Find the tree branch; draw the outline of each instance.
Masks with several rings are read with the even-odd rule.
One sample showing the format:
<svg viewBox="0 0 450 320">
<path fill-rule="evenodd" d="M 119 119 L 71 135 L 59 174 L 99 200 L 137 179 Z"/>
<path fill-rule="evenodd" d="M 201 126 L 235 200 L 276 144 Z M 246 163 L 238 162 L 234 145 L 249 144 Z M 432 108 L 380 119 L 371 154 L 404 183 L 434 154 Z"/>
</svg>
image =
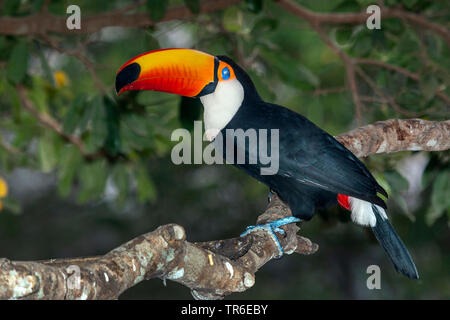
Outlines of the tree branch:
<svg viewBox="0 0 450 320">
<path fill-rule="evenodd" d="M 20 83 L 16 87 L 17 92 L 22 105 L 32 116 L 36 118 L 41 125 L 53 131 L 66 141 L 72 144 L 78 148 L 83 157 L 87 160 L 93 160 L 93 159 L 105 156 L 105 154 L 101 151 L 93 153 L 87 153 L 85 150 L 85 146 L 83 141 L 78 137 L 74 135 L 70 135 L 64 132 L 62 125 L 54 118 L 49 114 L 40 112 L 34 105 L 30 100 L 27 95 L 26 89 Z"/>
<path fill-rule="evenodd" d="M 257 231 L 244 237 L 196 244 L 186 241 L 186 235 L 183 227 L 175 224 L 169 224 L 160 227 L 154 231 L 140 236 L 122 245 L 103 256 L 95 257 L 62 259 L 33 262 L 11 261 L 7 259 L 0 259 L 0 299 L 116 299 L 121 293 L 145 279 L 156 278 L 173 280 L 190 288 L 195 298 L 204 299 L 217 299 L 234 292 L 243 292 L 255 284 L 255 272 L 266 263 L 278 255 L 278 248 L 267 231 Z M 294 252 L 305 254 L 314 253 L 318 247 L 309 240 L 296 235 L 298 228 L 295 224 L 282 227 L 288 235 L 280 240 L 285 252 L 289 254 Z M 258 219 L 258 224 L 290 215 L 290 210 L 275 196 L 266 210 Z"/>
<path fill-rule="evenodd" d="M 344 145 L 358 157 L 366 157 L 372 154 L 381 153 L 389 153 L 403 151 L 442 151 L 450 149 L 450 120 L 440 122 L 436 121 L 430 121 L 419 119 L 409 119 L 405 120 L 395 119 L 382 121 L 355 129 L 345 134 L 336 137 L 336 139 Z"/>
<path fill-rule="evenodd" d="M 27 96 L 26 90 L 23 86 L 19 84 L 16 88 L 18 95 L 23 107 L 27 110 L 44 126 L 50 129 L 55 132 L 59 135 L 65 140 L 76 146 L 83 154 L 84 150 L 84 145 L 82 141 L 78 137 L 74 136 L 68 135 L 64 132 L 62 127 L 60 123 L 48 114 L 39 112 L 32 103 Z"/>
<path fill-rule="evenodd" d="M 136 6 L 132 7 L 127 7 L 125 9 L 120 9 L 109 12 L 83 17 L 80 29 L 71 30 L 67 28 L 66 23 L 67 17 L 50 14 L 46 12 L 41 12 L 25 17 L 16 18 L 8 17 L 4 17 L 0 18 L 0 34 L 9 35 L 35 35 L 52 33 L 67 34 L 88 34 L 96 32 L 105 27 L 114 27 L 147 28 L 156 24 L 151 20 L 149 14 L 145 12 L 143 13 L 124 14 L 124 12 Z M 208 0 L 203 2 L 200 9 L 200 13 L 210 13 L 239 3 L 242 0 Z M 194 16 L 186 6 L 177 6 L 168 10 L 163 18 L 159 22 L 181 19 L 187 19 Z M 142 5 L 144 3 L 138 2 Z"/>
<path fill-rule="evenodd" d="M 305 8 L 291 0 L 278 0 L 277 3 L 284 9 L 308 21 L 311 21 L 318 24 L 356 24 L 365 23 L 370 15 L 364 11 L 356 13 L 317 13 Z M 450 46 L 450 31 L 444 26 L 430 21 L 420 15 L 399 9 L 386 7 L 382 6 L 380 14 L 382 19 L 395 18 L 403 19 L 411 23 L 412 25 L 419 26 L 437 34 L 443 38 L 446 43 Z"/>
<path fill-rule="evenodd" d="M 155 25 L 147 13 L 141 13 L 125 14 L 123 13 L 140 6 L 144 4 L 141 1 L 136 4 L 130 5 L 126 7 L 109 12 L 85 17 L 83 19 L 81 30 L 69 30 L 66 26 L 66 17 L 50 14 L 45 10 L 35 14 L 25 17 L 4 17 L 0 18 L 0 34 L 11 35 L 29 35 L 53 33 L 66 34 L 85 34 L 97 32 L 103 28 L 114 26 L 119 27 L 146 28 Z M 357 24 L 365 22 L 369 16 L 366 12 L 346 13 L 317 13 L 307 9 L 290 0 L 277 0 L 278 4 L 283 8 L 306 20 L 313 21 L 319 24 Z M 383 19 L 390 18 L 397 18 L 406 20 L 412 24 L 429 30 L 440 36 L 450 45 L 450 32 L 445 26 L 432 22 L 420 15 L 399 9 L 393 8 L 381 7 L 381 16 Z M 207 0 L 202 3 L 200 13 L 208 13 L 223 9 L 241 2 L 243 0 Z M 165 16 L 158 22 L 190 18 L 194 15 L 184 6 L 178 6 L 168 10 Z"/>
<path fill-rule="evenodd" d="M 381 67 L 386 69 L 391 70 L 404 75 L 411 79 L 416 81 L 420 81 L 420 75 L 416 73 L 411 72 L 408 70 L 404 68 L 394 65 L 373 59 L 355 58 L 353 59 L 356 64 L 365 65 L 373 65 Z M 435 92 L 436 96 L 437 96 L 447 104 L 450 105 L 450 99 L 444 92 L 439 89 Z"/>
<path fill-rule="evenodd" d="M 55 259 L 43 261 L 11 261 L 4 258 L 0 260 L 0 299 L 116 299 L 121 293 L 145 279 L 156 278 L 173 280 L 190 288 L 194 297 L 200 299 L 218 299 L 235 292 L 242 292 L 255 285 L 255 274 L 265 263 L 278 256 L 279 252 L 272 235 L 266 231 L 260 230 L 242 237 L 230 239 L 197 243 L 187 242 L 184 228 L 175 224 L 168 224 L 160 227 L 154 231 L 140 236 L 122 245 L 103 256 L 82 258 Z M 337 137 L 339 141 L 359 157 L 364 157 L 374 153 L 393 152 L 408 150 L 442 151 L 450 149 L 450 121 L 436 122 L 417 119 L 402 120 L 392 119 L 364 126 Z M 294 223 L 281 227 L 286 231 L 286 236 L 277 235 L 286 254 L 298 253 L 303 254 L 312 254 L 319 248 L 309 240 L 296 234 L 299 229 Z M 275 195 L 264 213 L 258 217 L 257 225 L 292 215 L 291 210 Z"/>
<path fill-rule="evenodd" d="M 420 80 L 419 75 L 412 73 L 406 69 L 379 61 L 370 59 L 360 59 L 351 57 L 337 45 L 331 41 L 322 28 L 322 24 L 347 23 L 360 23 L 365 22 L 369 15 L 365 12 L 357 13 L 316 13 L 305 8 L 291 0 L 277 0 L 278 5 L 285 10 L 307 21 L 310 25 L 317 33 L 322 40 L 334 53 L 340 57 L 344 64 L 346 75 L 347 84 L 351 93 L 355 109 L 355 117 L 359 126 L 362 122 L 362 111 L 364 107 L 362 100 L 367 100 L 361 98 L 358 91 L 356 79 L 356 74 L 359 74 L 363 79 L 381 99 L 388 102 L 396 112 L 402 115 L 410 117 L 417 117 L 421 115 L 421 112 L 413 112 L 399 106 L 393 97 L 385 95 L 370 78 L 359 66 L 363 64 L 374 65 L 401 73 L 416 81 Z M 394 17 L 408 19 L 437 33 L 443 37 L 447 44 L 450 44 L 450 32 L 444 27 L 430 22 L 420 16 L 397 9 L 382 7 L 381 18 L 387 18 Z M 437 90 L 435 94 L 448 105 L 450 100 L 443 91 Z"/>
<path fill-rule="evenodd" d="M 99 78 L 95 69 L 96 64 L 88 59 L 81 51 L 82 47 L 80 47 L 74 50 L 66 50 L 59 46 L 57 42 L 46 34 L 42 34 L 41 37 L 47 44 L 60 53 L 72 56 L 80 61 L 90 73 L 93 80 L 96 86 L 101 94 L 105 94 L 107 92 L 107 88 L 103 84 Z"/>
</svg>

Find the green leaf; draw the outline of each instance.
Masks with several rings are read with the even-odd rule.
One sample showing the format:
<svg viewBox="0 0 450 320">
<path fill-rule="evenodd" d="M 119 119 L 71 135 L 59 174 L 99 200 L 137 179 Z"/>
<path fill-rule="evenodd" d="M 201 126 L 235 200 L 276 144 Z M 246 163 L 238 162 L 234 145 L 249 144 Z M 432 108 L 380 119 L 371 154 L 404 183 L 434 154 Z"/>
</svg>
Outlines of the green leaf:
<svg viewBox="0 0 450 320">
<path fill-rule="evenodd" d="M 84 164 L 81 168 L 79 175 L 79 180 L 81 184 L 81 189 L 78 195 L 78 200 L 82 203 L 86 202 L 90 200 L 98 199 L 103 193 L 105 189 L 106 182 L 107 176 L 107 163 L 103 160 L 98 160 L 98 161 L 91 163 Z"/>
<path fill-rule="evenodd" d="M 44 3 L 44 0 L 34 0 L 31 2 L 32 12 L 35 12 L 41 10 L 42 7 Z"/>
<path fill-rule="evenodd" d="M 374 176 L 376 180 L 380 185 L 388 194 L 389 195 L 391 195 L 392 192 L 390 184 L 388 182 L 382 174 L 379 174 L 375 173 Z M 386 199 L 383 195 L 379 195 L 384 199 Z"/>
<path fill-rule="evenodd" d="M 361 56 L 366 56 L 372 49 L 372 43 L 371 36 L 365 32 L 360 32 L 352 48 L 352 52 L 356 55 Z"/>
<path fill-rule="evenodd" d="M 25 77 L 28 65 L 29 49 L 29 44 L 25 41 L 19 41 L 13 48 L 10 55 L 7 66 L 7 76 L 10 81 L 15 84 L 20 83 Z"/>
<path fill-rule="evenodd" d="M 103 99 L 98 96 L 96 98 L 89 102 L 88 108 L 92 108 L 92 113 L 89 118 L 90 122 L 91 131 L 89 136 L 86 142 L 86 151 L 90 153 L 95 151 L 104 146 L 108 132 L 106 120 L 106 116 L 105 107 L 103 103 Z"/>
<path fill-rule="evenodd" d="M 433 184 L 433 191 L 431 197 L 431 205 L 425 217 L 426 223 L 429 225 L 431 225 L 444 214 L 444 212 L 450 208 L 450 170 L 443 170 L 436 178 Z"/>
<path fill-rule="evenodd" d="M 268 17 L 264 17 L 260 19 L 259 19 L 254 25 L 251 31 L 251 34 L 255 36 L 263 36 L 270 32 L 274 30 L 278 27 L 278 20 Z"/>
<path fill-rule="evenodd" d="M 318 87 L 320 83 L 320 81 L 318 77 L 305 66 L 301 64 L 298 64 L 298 68 L 299 74 L 298 73 L 299 79 L 303 80 L 308 83 L 315 87 Z"/>
<path fill-rule="evenodd" d="M 128 167 L 122 164 L 121 164 L 114 166 L 113 176 L 112 174 L 113 181 L 119 192 L 117 199 L 117 204 L 122 207 L 124 205 L 127 198 L 128 193 L 129 189 L 129 176 Z"/>
<path fill-rule="evenodd" d="M 440 60 L 444 54 L 444 48 L 445 46 L 443 41 L 441 41 L 440 37 L 439 37 L 435 35 L 429 35 L 429 36 L 425 38 L 425 43 L 427 50 L 430 54 L 431 57 L 437 60 Z M 448 77 L 447 80 L 448 82 Z"/>
<path fill-rule="evenodd" d="M 78 126 L 82 118 L 85 108 L 86 100 L 84 94 L 76 96 L 68 110 L 63 122 L 63 131 L 67 134 L 72 134 Z"/>
<path fill-rule="evenodd" d="M 393 193 L 397 194 L 402 191 L 406 191 L 407 190 L 409 186 L 409 182 L 401 175 L 397 171 L 389 170 L 384 172 L 383 176 L 390 186 Z"/>
<path fill-rule="evenodd" d="M 439 82 L 433 74 L 429 73 L 426 73 L 420 80 L 420 84 L 419 82 L 424 97 L 425 97 L 426 102 L 432 99 L 435 95 L 435 94 L 439 87 Z"/>
<path fill-rule="evenodd" d="M 352 12 L 358 12 L 361 10 L 358 2 L 354 0 L 347 0 L 340 2 L 335 8 L 333 11 L 336 12 L 347 12 L 345 13 Z"/>
<path fill-rule="evenodd" d="M 8 98 L 13 108 L 13 118 L 14 122 L 19 123 L 21 120 L 22 111 L 21 102 L 17 92 L 16 88 L 9 83 L 10 82 L 5 82 L 5 91 Z"/>
<path fill-rule="evenodd" d="M 107 151 L 110 155 L 115 156 L 119 153 L 120 149 L 120 116 L 118 107 L 116 102 L 111 99 L 107 96 L 104 96 L 104 103 L 106 116 L 107 130 L 107 134 L 105 142 L 105 147 Z"/>
<path fill-rule="evenodd" d="M 288 56 L 280 54 L 276 54 L 270 51 L 264 51 L 260 54 L 265 58 L 272 68 L 279 72 L 281 78 L 288 84 L 292 86 L 296 86 L 302 89 L 306 90 L 310 90 L 316 87 L 320 84 L 319 78 L 313 74 L 310 70 L 296 60 Z"/>
<path fill-rule="evenodd" d="M 152 21 L 158 21 L 162 19 L 165 15 L 168 5 L 168 1 L 154 0 L 147 0 L 146 4 L 149 12 L 150 17 Z"/>
<path fill-rule="evenodd" d="M 39 56 L 42 66 L 44 73 L 47 79 L 52 86 L 56 86 L 55 85 L 53 74 L 42 49 L 40 46 L 39 42 L 35 41 L 34 43 L 39 54 Z"/>
<path fill-rule="evenodd" d="M 58 188 L 60 195 L 64 197 L 68 196 L 70 192 L 74 177 L 83 159 L 78 149 L 74 146 L 68 145 L 61 154 L 60 164 L 60 168 L 58 173 L 58 177 L 59 181 Z"/>
<path fill-rule="evenodd" d="M 415 217 L 411 212 L 404 197 L 401 195 L 396 195 L 395 198 L 395 202 L 398 204 L 402 211 L 402 213 L 406 215 L 411 221 L 415 221 L 416 218 Z"/>
<path fill-rule="evenodd" d="M 270 85 L 272 84 L 270 80 L 271 79 L 266 79 L 259 74 L 251 70 L 248 70 L 248 73 L 254 83 L 256 88 L 257 88 L 258 92 L 265 101 L 273 101 L 277 98 L 274 92 L 274 88 Z"/>
<path fill-rule="evenodd" d="M 48 113 L 49 111 L 49 104 L 48 102 L 49 98 L 45 89 L 46 85 L 46 83 L 44 79 L 40 77 L 31 77 L 33 85 L 29 90 L 29 97 L 35 106 L 37 110 L 44 113 Z"/>
<path fill-rule="evenodd" d="M 5 48 L 6 49 L 7 44 L 7 40 L 6 40 L 5 36 L 0 36 L 0 49 L 2 52 Z"/>
<path fill-rule="evenodd" d="M 48 173 L 52 171 L 55 167 L 58 161 L 57 153 L 54 144 L 54 142 L 50 135 L 45 134 L 41 137 L 39 141 L 39 157 L 41 169 L 44 173 Z"/>
<path fill-rule="evenodd" d="M 223 25 L 226 31 L 232 32 L 236 32 L 240 30 L 242 25 L 242 12 L 235 6 L 233 6 L 226 9 L 225 10 L 223 16 Z"/>
<path fill-rule="evenodd" d="M 385 35 L 385 31 L 382 29 L 374 29 L 376 30 L 372 30 L 372 47 L 378 49 L 383 50 L 387 49 L 387 39 Z"/>
<path fill-rule="evenodd" d="M 77 104 L 79 112 L 80 112 L 81 116 L 80 120 L 77 126 L 77 129 L 82 133 L 86 132 L 89 129 L 93 119 L 98 111 L 95 104 L 96 103 L 101 99 L 95 99 L 90 101 L 83 95 L 81 95 L 80 98 L 83 102 L 81 104 Z M 73 104 L 77 103 L 74 100 Z"/>
<path fill-rule="evenodd" d="M 411 9 L 416 4 L 417 0 L 402 0 L 402 2 L 407 8 Z"/>
<path fill-rule="evenodd" d="M 343 26 L 345 27 L 340 27 L 336 29 L 335 38 L 337 43 L 342 46 L 347 44 L 350 43 L 352 37 L 353 31 L 353 29 L 349 27 L 347 27 Z"/>
<path fill-rule="evenodd" d="M 316 124 L 321 124 L 323 123 L 324 115 L 324 106 L 322 105 L 320 97 L 315 97 L 310 100 L 308 104 L 306 104 L 307 109 L 307 113 L 309 120 Z"/>
<path fill-rule="evenodd" d="M 156 188 L 153 181 L 152 180 L 149 176 L 147 170 L 144 168 L 140 166 L 136 167 L 137 186 L 138 198 L 141 203 L 144 203 L 148 201 L 153 202 L 155 202 L 157 195 Z"/>
<path fill-rule="evenodd" d="M 20 6 L 21 2 L 22 1 L 14 0 L 5 0 L 3 4 L 3 7 L 2 14 L 9 16 L 13 16 L 18 10 Z M 1 1 L 0 3 L 1 5 Z"/>
<path fill-rule="evenodd" d="M 190 11 L 194 14 L 198 14 L 200 11 L 200 1 L 198 0 L 184 0 L 185 5 L 187 6 Z"/>
<path fill-rule="evenodd" d="M 382 26 L 386 31 L 396 35 L 401 35 L 404 30 L 404 25 L 401 20 L 397 19 L 389 18 L 391 19 L 383 19 L 382 24 Z"/>
<path fill-rule="evenodd" d="M 420 49 L 419 48 L 419 43 L 416 36 L 410 32 L 404 32 L 401 37 L 396 46 L 400 54 L 407 57 L 411 55 L 411 52 L 415 52 Z"/>
<path fill-rule="evenodd" d="M 156 154 L 159 156 L 163 156 L 169 152 L 169 151 L 172 147 L 173 146 L 167 137 L 163 136 L 159 134 L 155 134 L 154 139 L 154 143 Z"/>
<path fill-rule="evenodd" d="M 15 200 L 10 198 L 5 198 L 7 199 L 2 199 L 0 200 L 3 204 L 3 209 L 4 211 L 8 211 L 16 215 L 18 215 L 22 213 L 22 208 L 19 202 Z M 0 213 L 1 215 L 1 211 Z"/>
<path fill-rule="evenodd" d="M 246 6 L 247 10 L 248 10 L 253 13 L 257 14 L 258 13 L 262 10 L 263 6 L 263 1 L 261 0 L 246 0 Z"/>
<path fill-rule="evenodd" d="M 145 117 L 139 116 L 140 115 L 129 113 L 131 114 L 124 114 L 123 116 L 123 120 L 124 126 L 129 128 L 131 130 L 137 135 L 142 136 L 146 138 L 151 134 L 153 128 L 149 127 L 148 125 L 148 121 Z"/>
</svg>

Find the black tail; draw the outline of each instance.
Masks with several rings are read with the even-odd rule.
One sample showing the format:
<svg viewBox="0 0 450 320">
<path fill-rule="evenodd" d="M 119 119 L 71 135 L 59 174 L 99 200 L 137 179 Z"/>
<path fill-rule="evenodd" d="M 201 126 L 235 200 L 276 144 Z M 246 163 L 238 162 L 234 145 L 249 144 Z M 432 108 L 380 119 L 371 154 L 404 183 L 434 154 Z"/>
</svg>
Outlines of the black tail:
<svg viewBox="0 0 450 320">
<path fill-rule="evenodd" d="M 376 218 L 376 226 L 372 228 L 374 234 L 378 241 L 384 249 L 392 262 L 396 270 L 406 276 L 413 279 L 418 279 L 419 277 L 418 272 L 411 256 L 404 244 L 395 231 L 388 219 L 384 219 L 382 218 L 378 208 L 372 204 L 372 208 Z"/>
</svg>

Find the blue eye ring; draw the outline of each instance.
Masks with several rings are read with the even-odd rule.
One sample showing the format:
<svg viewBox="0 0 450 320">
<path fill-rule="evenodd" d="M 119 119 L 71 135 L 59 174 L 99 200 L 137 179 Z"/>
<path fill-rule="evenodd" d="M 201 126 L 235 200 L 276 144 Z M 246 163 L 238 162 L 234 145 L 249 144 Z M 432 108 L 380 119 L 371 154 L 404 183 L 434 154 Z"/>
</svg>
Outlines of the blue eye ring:
<svg viewBox="0 0 450 320">
<path fill-rule="evenodd" d="M 229 79 L 231 74 L 230 75 L 230 71 L 228 67 L 226 67 L 222 69 L 222 79 L 225 80 Z"/>
</svg>

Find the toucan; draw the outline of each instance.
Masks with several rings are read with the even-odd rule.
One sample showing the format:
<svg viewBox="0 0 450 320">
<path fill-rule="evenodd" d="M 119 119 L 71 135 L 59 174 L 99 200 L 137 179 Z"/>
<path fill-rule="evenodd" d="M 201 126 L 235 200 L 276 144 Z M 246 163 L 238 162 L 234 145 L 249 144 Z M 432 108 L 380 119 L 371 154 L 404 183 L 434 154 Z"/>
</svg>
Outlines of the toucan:
<svg viewBox="0 0 450 320">
<path fill-rule="evenodd" d="M 216 56 L 192 49 L 175 48 L 156 50 L 144 53 L 131 59 L 121 66 L 116 75 L 115 86 L 117 94 L 132 90 L 151 90 L 171 93 L 189 97 L 199 98 L 204 108 L 204 123 L 207 139 L 214 142 L 219 133 L 225 135 L 226 129 L 255 129 L 278 130 L 278 171 L 274 174 L 261 174 L 263 165 L 259 160 L 255 163 L 243 162 L 233 162 L 235 166 L 254 178 L 267 185 L 284 202 L 290 207 L 293 217 L 282 219 L 269 225 L 271 229 L 280 232 L 279 226 L 289 223 L 310 220 L 317 209 L 330 207 L 338 204 L 350 212 L 351 220 L 357 224 L 371 228 L 376 238 L 386 252 L 397 271 L 414 280 L 419 278 L 417 269 L 410 254 L 388 219 L 385 201 L 378 195 L 389 196 L 361 161 L 350 151 L 332 136 L 301 115 L 287 108 L 263 101 L 248 74 L 231 59 L 225 56 Z M 248 157 L 251 152 L 247 144 L 233 145 L 235 149 L 243 149 Z"/>
</svg>

